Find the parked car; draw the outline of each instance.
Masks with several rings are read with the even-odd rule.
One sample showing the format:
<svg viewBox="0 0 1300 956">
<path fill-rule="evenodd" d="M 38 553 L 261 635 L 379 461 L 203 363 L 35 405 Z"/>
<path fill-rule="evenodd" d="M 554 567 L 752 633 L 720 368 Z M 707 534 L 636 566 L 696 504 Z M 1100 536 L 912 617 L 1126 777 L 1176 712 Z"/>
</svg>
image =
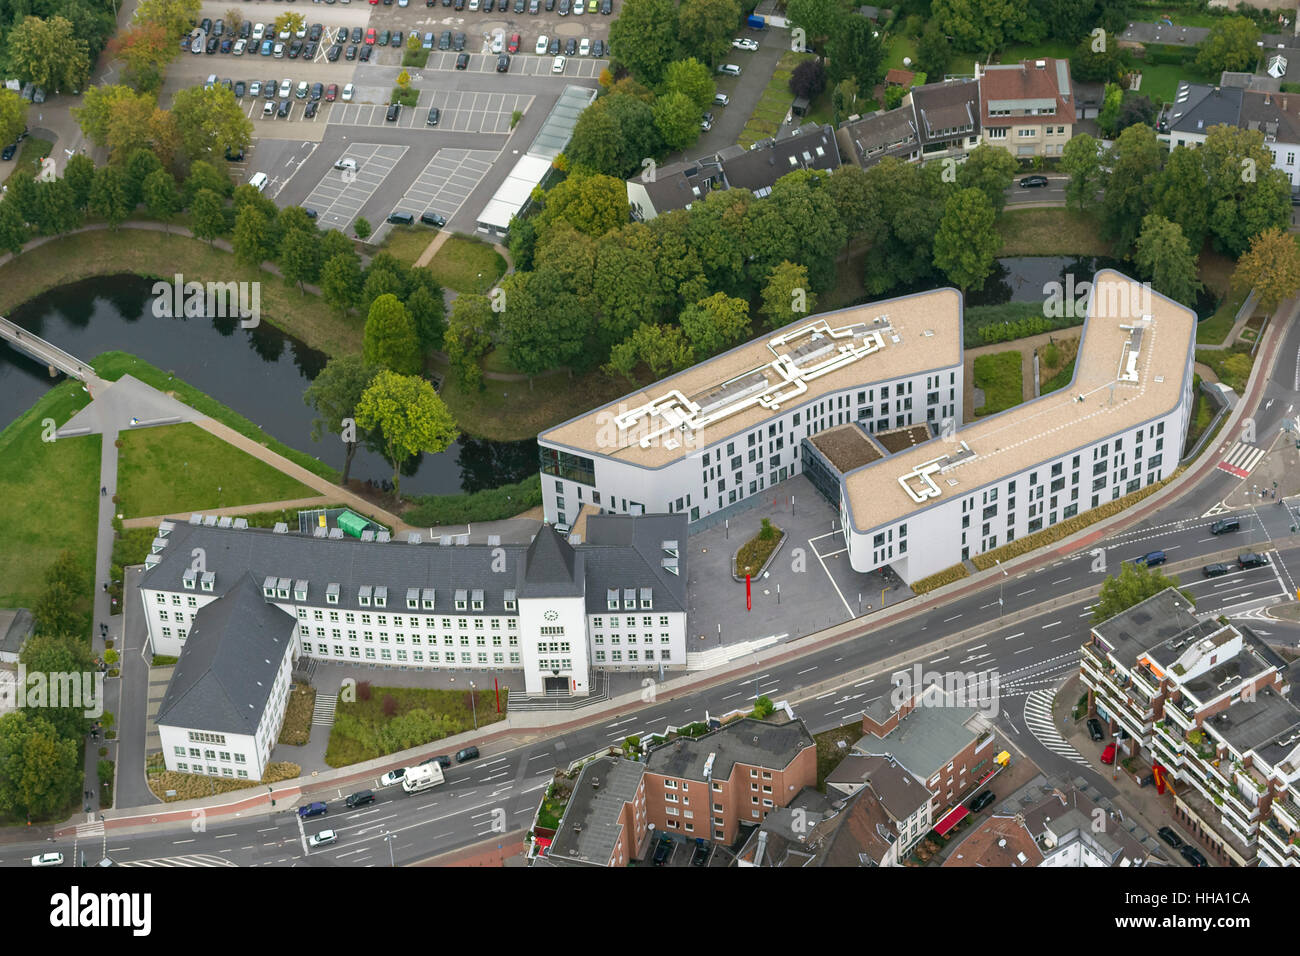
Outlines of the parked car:
<svg viewBox="0 0 1300 956">
<path fill-rule="evenodd" d="M 434 127 L 438 125 L 440 114 L 439 108 L 435 106 L 429 108 L 426 120 L 426 125 L 430 127 Z"/>
<path fill-rule="evenodd" d="M 1207 867 L 1208 863 L 1204 856 L 1195 847 L 1190 844 L 1184 843 L 1179 849 L 1180 853 L 1189 864 L 1194 867 Z"/>
<path fill-rule="evenodd" d="M 506 51 L 511 54 L 519 52 L 521 38 L 519 34 L 517 33 L 511 35 L 506 47 Z"/>
<path fill-rule="evenodd" d="M 572 11 L 574 15 L 582 15 L 585 11 L 585 0 L 573 0 L 573 6 Z"/>
<path fill-rule="evenodd" d="M 389 41 L 389 45 L 394 48 L 402 48 L 404 41 L 404 35 L 402 31 L 398 30 L 393 32 Z"/>
<path fill-rule="evenodd" d="M 706 866 L 711 852 L 711 845 L 706 841 L 702 839 L 697 839 L 691 862 L 691 866 Z"/>
<path fill-rule="evenodd" d="M 18 143 L 14 142 L 4 147 L 2 151 L 0 151 L 0 160 L 7 161 L 13 158 L 18 148 Z"/>
<path fill-rule="evenodd" d="M 1110 742 L 1102 751 L 1100 759 L 1103 764 L 1113 765 L 1115 760 L 1116 750 L 1116 745 Z"/>
<path fill-rule="evenodd" d="M 438 755 L 420 762 L 420 766 L 436 763 L 443 769 L 449 768 L 452 764 L 451 758 L 446 755 Z"/>
<path fill-rule="evenodd" d="M 359 62 L 370 62 L 374 48 L 375 47 L 364 45 L 360 47 L 359 56 Z"/>
<path fill-rule="evenodd" d="M 341 96 L 342 101 L 347 102 L 351 101 L 353 99 L 354 91 L 354 87 L 352 83 L 348 83 L 343 88 Z"/>
<path fill-rule="evenodd" d="M 602 0 L 600 10 L 601 15 L 610 15 L 612 12 L 612 0 Z"/>
<path fill-rule="evenodd" d="M 352 61 L 356 59 L 357 53 L 357 48 L 355 44 L 350 44 L 345 47 L 344 58 L 348 61 Z"/>
<path fill-rule="evenodd" d="M 596 39 L 592 45 L 592 56 L 597 57 L 603 57 L 606 52 L 605 42 L 600 39 Z"/>
<path fill-rule="evenodd" d="M 352 794 L 347 797 L 345 801 L 347 807 L 351 809 L 370 804 L 375 801 L 375 793 L 371 790 L 367 789 Z"/>
<path fill-rule="evenodd" d="M 232 50 L 233 55 L 237 56 L 241 56 L 245 54 L 247 46 L 247 41 L 242 38 L 235 40 Z"/>
<path fill-rule="evenodd" d="M 395 122 L 398 118 L 400 114 L 400 104 L 396 103 L 392 103 L 388 107 L 386 114 L 386 121 L 391 122 Z"/>
<path fill-rule="evenodd" d="M 311 25 L 308 34 L 308 39 L 314 42 L 319 42 L 322 36 L 323 30 L 323 25 L 319 23 L 315 23 Z"/>
<path fill-rule="evenodd" d="M 258 41 L 264 39 L 266 28 L 265 24 L 259 22 L 254 25 L 251 32 L 251 39 Z"/>
<path fill-rule="evenodd" d="M 480 757 L 479 749 L 475 746 L 469 746 L 457 752 L 455 758 L 457 763 L 463 763 Z"/>
<path fill-rule="evenodd" d="M 673 850 L 672 839 L 665 834 L 661 836 L 653 855 L 653 865 L 658 866 L 664 865 L 670 856 Z"/>
<path fill-rule="evenodd" d="M 290 96 L 293 89 L 293 82 L 290 78 L 285 78 L 280 83 L 278 95 L 282 98 L 286 98 Z"/>
<path fill-rule="evenodd" d="M 444 217 L 435 213 L 425 212 L 420 217 L 421 223 L 439 228 L 445 227 L 446 221 Z M 438 760 L 443 767 L 450 766 L 450 759 L 446 757 L 439 757 Z"/>
<path fill-rule="evenodd" d="M 980 794 L 970 803 L 970 811 L 979 811 L 993 803 L 997 796 L 991 791 L 985 791 Z"/>
<path fill-rule="evenodd" d="M 248 88 L 248 96 L 255 98 L 260 96 L 262 86 L 261 81 L 252 81 Z"/>
<path fill-rule="evenodd" d="M 318 101 L 322 98 L 324 90 L 324 84 L 317 82 L 312 85 L 310 91 L 310 97 L 312 101 Z"/>
<path fill-rule="evenodd" d="M 525 11 L 526 4 L 525 0 L 515 0 L 513 7 L 513 13 L 516 15 L 522 15 Z M 505 0 L 502 0 L 502 8 L 504 12 L 504 4 Z"/>
<path fill-rule="evenodd" d="M 286 51 L 286 47 L 284 42 L 275 42 L 273 46 L 273 57 L 278 58 L 283 58 Z"/>
<path fill-rule="evenodd" d="M 550 41 L 548 35 L 540 35 L 537 40 L 535 46 L 535 53 L 540 56 L 546 53 Z"/>
<path fill-rule="evenodd" d="M 237 99 L 242 99 L 246 92 L 246 86 L 244 81 L 239 81 L 234 84 L 233 93 Z"/>
<path fill-rule="evenodd" d="M 404 212 L 393 212 L 387 218 L 387 222 L 392 224 L 407 225 L 413 225 L 415 220 L 412 214 Z"/>
<path fill-rule="evenodd" d="M 455 64 L 455 69 L 460 70 L 466 70 L 469 62 L 469 54 L 463 52 L 458 54 Z"/>
<path fill-rule="evenodd" d="M 313 835 L 308 838 L 308 843 L 311 848 L 314 848 L 335 843 L 337 840 L 337 834 L 332 830 L 327 829 Z"/>
<path fill-rule="evenodd" d="M 319 106 L 319 102 L 315 100 L 309 100 L 305 106 L 303 115 L 305 119 L 309 119 L 314 118 L 317 114 Z"/>
<path fill-rule="evenodd" d="M 507 54 L 501 54 L 498 59 L 496 69 L 497 72 L 504 73 L 509 71 L 510 61 L 510 56 Z"/>
<path fill-rule="evenodd" d="M 1202 570 L 1205 578 L 1225 575 L 1229 573 L 1231 569 L 1227 564 L 1221 563 L 1215 563 L 1204 566 Z"/>
<path fill-rule="evenodd" d="M 262 42 L 260 50 L 260 55 L 267 56 L 272 56 L 275 46 L 275 40 L 267 39 Z"/>
<path fill-rule="evenodd" d="M 584 37 L 579 41 L 578 54 L 579 56 L 590 56 L 591 46 L 590 38 Z"/>
<path fill-rule="evenodd" d="M 1094 741 L 1102 741 L 1105 737 L 1105 732 L 1103 726 L 1099 720 L 1093 716 L 1087 719 L 1087 725 L 1090 737 Z"/>
<path fill-rule="evenodd" d="M 490 46 L 491 52 L 494 54 L 501 54 L 503 51 L 505 40 L 504 35 L 498 32 L 493 35 Z"/>
<path fill-rule="evenodd" d="M 384 787 L 391 786 L 400 782 L 405 777 L 406 768 L 398 768 L 382 775 L 379 781 L 380 785 Z"/>
<path fill-rule="evenodd" d="M 352 27 L 351 36 L 351 42 L 358 44 L 362 42 L 363 34 L 363 29 L 359 26 Z"/>
<path fill-rule="evenodd" d="M 274 99 L 277 91 L 278 84 L 276 80 L 271 79 L 263 82 L 263 95 L 268 100 Z"/>
<path fill-rule="evenodd" d="M 338 92 L 338 88 L 337 84 L 332 83 L 325 89 L 324 96 L 324 100 L 327 102 L 332 102 L 337 98 Z"/>
<path fill-rule="evenodd" d="M 304 45 L 303 40 L 295 39 L 290 42 L 288 53 L 289 58 L 298 58 L 303 50 Z"/>
<path fill-rule="evenodd" d="M 1172 848 L 1177 850 L 1184 845 L 1183 841 L 1171 827 L 1167 826 L 1162 826 L 1157 832 L 1160 838 Z"/>
<path fill-rule="evenodd" d="M 326 55 L 329 62 L 336 62 L 339 58 L 342 52 L 342 47 L 336 44 L 332 46 Z"/>
<path fill-rule="evenodd" d="M 31 857 L 31 865 L 34 867 L 46 867 L 59 866 L 63 865 L 64 859 L 62 853 L 50 852 Z"/>
<path fill-rule="evenodd" d="M 378 46 L 387 46 L 390 41 L 391 34 L 390 30 L 385 29 L 379 34 L 378 41 Z"/>
<path fill-rule="evenodd" d="M 304 819 L 313 817 L 319 815 L 326 815 L 328 812 L 328 807 L 326 803 L 317 801 L 319 802 L 312 802 L 298 808 L 298 814 L 300 818 Z"/>
<path fill-rule="evenodd" d="M 1260 567 L 1268 565 L 1269 561 L 1268 556 L 1252 552 L 1247 553 L 1240 554 L 1237 559 L 1239 567 L 1243 569 Z"/>
<path fill-rule="evenodd" d="M 433 49 L 434 40 L 434 36 L 432 32 L 426 32 L 423 37 L 422 42 L 422 49 L 429 50 Z"/>
<path fill-rule="evenodd" d="M 366 29 L 364 41 L 367 45 L 373 45 L 376 43 L 377 35 L 377 31 L 372 27 Z"/>
<path fill-rule="evenodd" d="M 759 44 L 754 40 L 747 38 L 737 38 L 732 41 L 732 48 L 747 51 L 755 51 L 759 49 Z"/>
<path fill-rule="evenodd" d="M 707 131 L 711 130 L 713 122 L 713 113 L 706 113 L 702 118 L 700 124 L 701 131 Z"/>
<path fill-rule="evenodd" d="M 1019 186 L 1022 188 L 1040 188 L 1049 186 L 1047 178 L 1041 175 L 1033 175 L 1024 177 L 1019 180 Z"/>
<path fill-rule="evenodd" d="M 232 53 L 234 42 L 233 38 L 228 37 L 224 37 L 220 39 L 219 52 L 224 55 Z"/>
<path fill-rule="evenodd" d="M 209 55 L 216 53 L 220 45 L 220 39 L 214 36 L 209 36 L 206 43 L 205 49 L 205 53 Z"/>
<path fill-rule="evenodd" d="M 292 100 L 288 99 L 279 100 L 279 103 L 276 114 L 280 118 L 285 118 L 290 114 Z"/>
<path fill-rule="evenodd" d="M 575 55 L 577 50 L 577 43 L 576 38 L 568 38 L 565 43 L 565 55 L 570 57 Z"/>
<path fill-rule="evenodd" d="M 452 38 L 452 31 L 443 31 L 440 36 L 438 42 L 438 50 L 448 50 L 451 48 Z"/>
<path fill-rule="evenodd" d="M 538 15 L 540 11 L 540 0 L 530 0 L 528 9 L 529 15 Z"/>
<path fill-rule="evenodd" d="M 566 66 L 566 57 L 561 55 L 554 57 L 552 68 L 552 73 L 563 73 Z"/>
<path fill-rule="evenodd" d="M 1241 526 L 1239 518 L 1225 518 L 1217 521 L 1212 524 L 1210 529 L 1212 534 L 1217 535 L 1239 531 Z"/>
<path fill-rule="evenodd" d="M 560 54 L 561 50 L 561 40 L 558 36 L 551 39 L 548 48 L 548 54 L 554 56 Z"/>
<path fill-rule="evenodd" d="M 466 34 L 462 32 L 456 32 L 453 37 L 452 47 L 454 51 L 459 52 L 465 50 L 467 39 Z"/>
<path fill-rule="evenodd" d="M 1150 567 L 1154 567 L 1166 563 L 1167 557 L 1164 551 L 1160 550 L 1156 550 L 1140 556 L 1133 561 L 1135 565 Z"/>
<path fill-rule="evenodd" d="M 305 80 L 298 82 L 295 92 L 295 97 L 301 99 L 305 99 L 309 94 L 311 88 L 309 83 Z"/>
<path fill-rule="evenodd" d="M 237 35 L 242 39 L 247 39 L 250 37 L 252 29 L 252 25 L 251 21 L 243 20 Z"/>
<path fill-rule="evenodd" d="M 738 77 L 742 75 L 742 70 L 737 64 L 721 64 L 717 69 L 717 73 Z"/>
<path fill-rule="evenodd" d="M 570 0 L 559 0 L 558 7 L 558 14 L 561 16 L 567 16 L 570 12 Z"/>
</svg>

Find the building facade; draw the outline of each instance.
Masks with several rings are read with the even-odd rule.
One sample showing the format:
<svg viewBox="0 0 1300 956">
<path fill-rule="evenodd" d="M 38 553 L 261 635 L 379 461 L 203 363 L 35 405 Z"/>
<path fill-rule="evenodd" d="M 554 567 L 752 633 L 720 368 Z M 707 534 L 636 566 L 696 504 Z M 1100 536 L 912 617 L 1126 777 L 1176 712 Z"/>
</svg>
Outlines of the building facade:
<svg viewBox="0 0 1300 956">
<path fill-rule="evenodd" d="M 1272 167 L 1286 173 L 1293 193 L 1300 193 L 1300 95 L 1235 87 L 1215 86 L 1183 82 L 1179 84 L 1174 105 L 1169 114 L 1168 144 L 1171 150 L 1179 146 L 1194 148 L 1204 143 L 1213 126 L 1224 125 L 1259 132 L 1273 159 Z"/>
<path fill-rule="evenodd" d="M 1006 150 L 1017 158 L 1059 157 L 1070 138 L 1075 117 L 1075 107 L 1068 60 L 1047 58 L 1013 64 L 976 66 L 976 75 L 980 89 L 981 121 L 984 141 Z"/>
</svg>

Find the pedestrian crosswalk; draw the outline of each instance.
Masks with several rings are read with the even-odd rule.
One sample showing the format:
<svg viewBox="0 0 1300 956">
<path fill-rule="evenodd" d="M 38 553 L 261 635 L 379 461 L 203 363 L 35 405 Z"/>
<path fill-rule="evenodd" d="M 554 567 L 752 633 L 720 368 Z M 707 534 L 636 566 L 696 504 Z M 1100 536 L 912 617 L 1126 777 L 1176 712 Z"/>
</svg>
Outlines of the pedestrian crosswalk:
<svg viewBox="0 0 1300 956">
<path fill-rule="evenodd" d="M 1226 457 L 1216 467 L 1240 478 L 1247 478 L 1266 453 L 1267 449 L 1238 441 L 1233 444 Z"/>
<path fill-rule="evenodd" d="M 101 820 L 77 825 L 76 830 L 77 839 L 84 839 L 103 836 L 105 832 L 105 823 Z"/>
<path fill-rule="evenodd" d="M 330 727 L 333 723 L 337 704 L 337 695 L 324 695 L 317 693 L 315 700 L 312 719 L 313 725 Z"/>
<path fill-rule="evenodd" d="M 1027 696 L 1024 709 L 1024 719 L 1027 727 L 1041 745 L 1054 753 L 1083 766 L 1089 766 L 1088 762 L 1081 754 L 1065 741 L 1055 726 L 1051 708 L 1055 694 L 1054 690 L 1035 690 Z"/>
<path fill-rule="evenodd" d="M 192 855 L 122 862 L 118 865 L 130 867 L 233 867 L 237 864 L 217 856 L 205 854 Z"/>
</svg>

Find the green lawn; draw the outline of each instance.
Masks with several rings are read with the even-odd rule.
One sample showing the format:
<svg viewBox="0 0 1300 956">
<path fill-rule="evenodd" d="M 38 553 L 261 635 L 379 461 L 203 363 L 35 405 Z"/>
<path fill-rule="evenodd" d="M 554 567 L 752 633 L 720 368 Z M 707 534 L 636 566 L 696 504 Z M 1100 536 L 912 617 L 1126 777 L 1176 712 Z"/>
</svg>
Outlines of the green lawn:
<svg viewBox="0 0 1300 956">
<path fill-rule="evenodd" d="M 1072 360 L 1054 376 L 1040 386 L 1040 395 L 1044 395 L 1068 386 L 1073 377 L 1076 360 Z"/>
<path fill-rule="evenodd" d="M 405 264 L 412 266 L 437 235 L 437 230 L 429 227 L 418 226 L 394 226 L 387 235 L 381 248 Z"/>
<path fill-rule="evenodd" d="M 1249 377 L 1253 362 L 1249 346 L 1239 343 L 1225 349 L 1217 350 L 1200 349 L 1195 352 L 1196 361 L 1210 367 L 1218 377 L 1221 383 L 1241 393 Z"/>
<path fill-rule="evenodd" d="M 794 69 L 802 60 L 812 58 L 815 54 L 787 51 L 780 58 L 772 76 L 746 125 L 739 136 L 738 143 L 747 147 L 753 143 L 773 136 L 779 131 L 790 108 L 794 98 L 789 88 L 789 81 Z M 870 91 L 860 91 L 866 95 Z"/>
<path fill-rule="evenodd" d="M 1200 82 L 1209 82 L 1209 78 L 1190 66 L 1171 64 L 1148 65 L 1138 60 L 1136 68 L 1142 73 L 1142 80 L 1138 93 L 1147 97 L 1158 106 L 1163 103 L 1173 102 L 1179 81 Z"/>
<path fill-rule="evenodd" d="M 496 713 L 492 686 L 479 687 L 471 704 L 471 690 L 441 690 L 406 687 L 364 687 L 357 685 L 357 699 L 351 702 L 340 700 L 326 753 L 326 763 L 333 768 L 345 766 L 461 733 L 473 729 L 476 714 L 478 728 L 505 719 L 507 691 L 501 690 L 501 714 Z"/>
<path fill-rule="evenodd" d="M 5 181 L 24 173 L 34 179 L 40 169 L 40 161 L 49 154 L 54 145 L 52 141 L 31 136 L 23 142 L 14 167 Z"/>
<path fill-rule="evenodd" d="M 1090 212 L 1077 212 L 1061 207 L 1022 209 L 1008 207 L 998 218 L 996 225 L 1003 241 L 999 256 L 1042 256 L 1059 255 L 1106 256 L 1111 254 L 1111 243 L 1101 238 L 1099 217 Z"/>
<path fill-rule="evenodd" d="M 1222 344 L 1234 323 L 1236 315 L 1245 300 L 1248 290 L 1231 291 L 1213 315 L 1198 323 L 1197 328 L 1196 341 L 1198 345 L 1209 344 Z"/>
<path fill-rule="evenodd" d="M 90 400 L 80 383 L 65 381 L 54 387 L 0 433 L 0 519 L 0 607 L 31 607 L 43 590 L 43 577 L 47 569 L 64 549 L 73 549 L 83 562 L 87 583 L 93 579 L 98 498 L 101 440 L 97 434 L 48 442 L 42 440 L 47 418 L 60 427 Z M 87 612 L 91 595 L 85 595 Z"/>
<path fill-rule="evenodd" d="M 461 293 L 487 293 L 506 271 L 506 260 L 491 246 L 476 239 L 456 235 L 448 239 L 434 256 L 428 267 L 440 284 Z"/>
<path fill-rule="evenodd" d="M 975 411 L 976 416 L 990 415 L 1018 405 L 1023 401 L 1022 356 L 1018 350 L 977 356 L 974 361 L 974 385 L 984 391 L 985 404 Z"/>
<path fill-rule="evenodd" d="M 917 62 L 916 44 L 913 39 L 894 33 L 890 38 L 888 47 L 886 51 L 885 68 L 909 69 L 914 70 Z M 910 58 L 911 66 L 904 66 L 904 58 Z"/>
<path fill-rule="evenodd" d="M 119 513 L 129 517 L 175 513 L 316 496 L 318 492 L 190 423 L 122 432 L 118 478 Z"/>
<path fill-rule="evenodd" d="M 1014 44 L 1003 49 L 997 56 L 997 61 L 1002 64 L 1018 63 L 1024 60 L 1032 60 L 1049 58 L 1068 59 L 1074 54 L 1075 44 L 1061 41 L 1044 41 L 1036 44 Z"/>
</svg>

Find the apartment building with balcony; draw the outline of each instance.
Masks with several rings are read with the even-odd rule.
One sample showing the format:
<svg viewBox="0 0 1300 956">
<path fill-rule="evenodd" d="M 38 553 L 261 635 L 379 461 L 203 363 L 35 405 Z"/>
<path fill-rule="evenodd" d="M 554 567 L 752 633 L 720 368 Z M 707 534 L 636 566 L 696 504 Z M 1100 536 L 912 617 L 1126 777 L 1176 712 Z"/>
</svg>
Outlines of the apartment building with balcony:
<svg viewBox="0 0 1300 956">
<path fill-rule="evenodd" d="M 1045 58 L 1012 64 L 975 66 L 980 94 L 980 119 L 983 141 L 1006 150 L 1018 159 L 1062 156 L 1064 146 L 1071 137 L 1076 114 L 1068 59 Z"/>
<path fill-rule="evenodd" d="M 1247 626 L 1197 615 L 1185 596 L 1170 588 L 1092 628 L 1091 639 L 1081 648 L 1081 681 L 1088 690 L 1090 710 L 1128 737 L 1117 741 L 1118 750 L 1167 770 L 1176 818 L 1203 839 L 1220 862 L 1236 865 L 1300 866 L 1300 818 L 1296 814 L 1300 761 L 1300 712 L 1291 699 L 1288 665 Z"/>
<path fill-rule="evenodd" d="M 981 142 L 979 91 L 978 81 L 970 79 L 953 79 L 910 88 L 897 109 L 877 112 L 842 123 L 835 135 L 844 161 L 866 169 L 888 155 L 910 162 L 931 162 L 950 158 L 960 162 Z"/>
<path fill-rule="evenodd" d="M 817 786 L 816 745 L 802 722 L 796 719 L 781 723 L 742 717 L 698 738 L 679 737 L 650 750 L 645 759 L 646 802 L 648 819 L 660 831 L 688 839 L 703 838 L 729 845 L 735 842 L 742 826 L 758 826 L 772 810 L 789 805 L 803 788 Z"/>
</svg>

